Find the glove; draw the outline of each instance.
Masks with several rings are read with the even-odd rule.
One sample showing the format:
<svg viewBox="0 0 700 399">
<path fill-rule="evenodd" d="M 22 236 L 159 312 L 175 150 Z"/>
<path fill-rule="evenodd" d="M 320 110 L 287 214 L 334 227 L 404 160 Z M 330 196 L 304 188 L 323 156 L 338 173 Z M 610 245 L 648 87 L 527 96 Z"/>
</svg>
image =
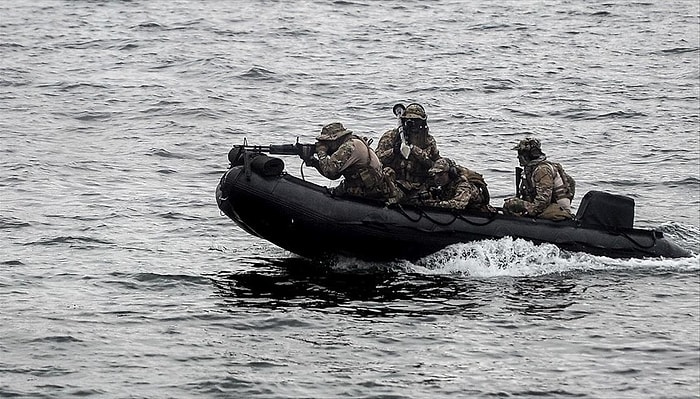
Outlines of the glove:
<svg viewBox="0 0 700 399">
<path fill-rule="evenodd" d="M 300 152 L 299 157 L 303 160 L 308 164 L 310 164 L 314 158 L 313 159 L 313 154 L 316 152 L 314 147 L 307 146 L 301 146 L 300 148 Z"/>
<path fill-rule="evenodd" d="M 424 201 L 432 199 L 432 192 L 428 191 L 421 191 L 416 195 L 417 197 L 417 198 Z"/>
<path fill-rule="evenodd" d="M 311 157 L 307 162 L 305 159 L 305 163 L 309 166 L 312 167 L 317 168 L 319 164 L 319 160 L 317 158 Z"/>
<path fill-rule="evenodd" d="M 328 145 L 324 142 L 318 141 L 316 144 L 316 154 L 317 152 L 320 156 L 321 153 L 326 154 L 328 150 Z"/>
<path fill-rule="evenodd" d="M 504 203 L 503 207 L 508 213 L 516 215 L 523 215 L 527 210 L 524 201 L 518 198 L 509 198 L 505 200 L 504 199 Z"/>
</svg>

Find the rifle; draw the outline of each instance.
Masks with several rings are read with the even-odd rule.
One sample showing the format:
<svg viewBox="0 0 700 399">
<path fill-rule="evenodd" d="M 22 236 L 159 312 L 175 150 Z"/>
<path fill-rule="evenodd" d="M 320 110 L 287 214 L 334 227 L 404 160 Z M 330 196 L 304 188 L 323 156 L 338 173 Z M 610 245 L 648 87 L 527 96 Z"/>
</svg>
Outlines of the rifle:
<svg viewBox="0 0 700 399">
<path fill-rule="evenodd" d="M 316 144 L 302 144 L 298 141 L 294 144 L 269 145 L 265 146 L 257 145 L 249 145 L 245 144 L 241 145 L 234 145 L 232 149 L 229 151 L 228 158 L 232 165 L 240 164 L 239 163 L 244 154 L 248 152 L 255 153 L 268 153 L 274 155 L 298 155 L 306 162 L 308 162 L 316 151 Z"/>
<path fill-rule="evenodd" d="M 515 167 L 515 173 L 516 197 L 519 198 L 521 197 L 520 188 L 521 183 L 522 179 L 523 168 L 519 167 Z"/>
<path fill-rule="evenodd" d="M 263 176 L 278 176 L 283 172 L 284 164 L 281 159 L 268 156 L 262 153 L 268 153 L 274 155 L 297 155 L 301 157 L 308 166 L 310 161 L 314 160 L 313 155 L 316 151 L 316 144 L 300 144 L 297 137 L 297 142 L 293 144 L 269 145 L 265 146 L 257 145 L 248 145 L 246 140 L 243 145 L 234 145 L 228 154 L 228 159 L 231 167 L 243 165 L 246 176 L 249 180 L 253 169 Z M 304 178 L 302 169 L 302 178 Z"/>
</svg>

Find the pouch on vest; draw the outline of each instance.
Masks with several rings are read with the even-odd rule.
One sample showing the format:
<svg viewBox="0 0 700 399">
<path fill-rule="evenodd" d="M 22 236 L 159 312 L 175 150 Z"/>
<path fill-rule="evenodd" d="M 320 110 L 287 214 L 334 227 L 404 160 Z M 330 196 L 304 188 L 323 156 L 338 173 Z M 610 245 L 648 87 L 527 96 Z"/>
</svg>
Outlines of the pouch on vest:
<svg viewBox="0 0 700 399">
<path fill-rule="evenodd" d="M 365 188 L 369 189 L 373 189 L 378 185 L 381 178 L 375 170 L 371 168 L 365 168 L 359 172 L 359 176 L 362 183 Z"/>
</svg>

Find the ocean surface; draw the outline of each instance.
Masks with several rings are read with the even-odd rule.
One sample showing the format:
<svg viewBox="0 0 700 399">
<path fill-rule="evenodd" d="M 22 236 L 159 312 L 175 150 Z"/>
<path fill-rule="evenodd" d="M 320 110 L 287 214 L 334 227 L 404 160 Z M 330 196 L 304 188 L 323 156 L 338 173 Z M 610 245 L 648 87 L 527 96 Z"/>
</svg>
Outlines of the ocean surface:
<svg viewBox="0 0 700 399">
<path fill-rule="evenodd" d="M 0 397 L 49 398 L 700 398 L 700 6 L 696 0 L 592 1 L 558 0 L 445 1 L 107 0 L 1 0 L 0 5 Z M 356 133 L 376 140 L 396 123 L 390 109 L 397 103 L 423 103 L 441 154 L 485 175 L 496 206 L 514 192 L 515 142 L 529 135 L 539 137 L 550 160 L 561 162 L 578 183 L 574 207 L 587 190 L 601 190 L 633 197 L 636 203 L 636 226 L 658 229 L 694 255 L 684 259 L 619 260 L 560 251 L 555 247 L 506 238 L 451 247 L 417 262 L 369 263 L 344 258 L 325 264 L 313 263 L 247 234 L 219 212 L 213 195 L 232 145 L 313 142 L 323 125 L 337 120 Z M 327 186 L 337 185 L 305 167 L 305 178 Z M 300 175 L 300 159 L 284 159 L 289 173 Z"/>
</svg>

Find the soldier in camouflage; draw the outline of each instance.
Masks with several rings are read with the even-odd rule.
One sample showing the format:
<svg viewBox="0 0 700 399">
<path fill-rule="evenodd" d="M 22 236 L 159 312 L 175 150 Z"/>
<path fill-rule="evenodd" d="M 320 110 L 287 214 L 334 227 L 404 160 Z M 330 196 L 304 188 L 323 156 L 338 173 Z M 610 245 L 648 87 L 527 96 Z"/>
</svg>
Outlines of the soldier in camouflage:
<svg viewBox="0 0 700 399">
<path fill-rule="evenodd" d="M 400 122 L 399 126 L 384 133 L 378 144 L 376 152 L 378 157 L 385 169 L 385 173 L 392 177 L 400 188 L 409 196 L 414 195 L 422 190 L 429 179 L 428 171 L 440 157 L 435 140 L 429 133 L 426 112 L 420 104 L 412 103 L 407 106 L 399 118 Z"/>
<path fill-rule="evenodd" d="M 575 181 L 563 169 L 560 164 L 548 161 L 541 149 L 541 142 L 535 138 L 527 138 L 520 141 L 513 149 L 518 151 L 519 164 L 523 167 L 522 176 L 516 197 L 505 199 L 503 208 L 505 212 L 513 215 L 537 217 L 554 220 L 572 219 L 571 204 L 575 189 Z"/>
<path fill-rule="evenodd" d="M 316 152 L 317 157 L 302 157 L 307 164 L 314 167 L 324 176 L 332 180 L 344 178 L 339 185 L 332 191 L 336 195 L 347 195 L 380 200 L 390 203 L 398 202 L 400 193 L 390 178 L 383 173 L 381 164 L 377 156 L 369 146 L 367 140 L 354 135 L 340 123 L 336 122 L 327 125 L 322 128 L 321 134 L 317 137 Z"/>
<path fill-rule="evenodd" d="M 490 195 L 482 175 L 467 168 L 457 165 L 450 158 L 439 158 L 429 171 L 433 183 L 426 194 L 419 195 L 419 200 L 423 205 L 455 209 L 477 209 L 488 212 L 496 212 L 489 204 Z"/>
</svg>

